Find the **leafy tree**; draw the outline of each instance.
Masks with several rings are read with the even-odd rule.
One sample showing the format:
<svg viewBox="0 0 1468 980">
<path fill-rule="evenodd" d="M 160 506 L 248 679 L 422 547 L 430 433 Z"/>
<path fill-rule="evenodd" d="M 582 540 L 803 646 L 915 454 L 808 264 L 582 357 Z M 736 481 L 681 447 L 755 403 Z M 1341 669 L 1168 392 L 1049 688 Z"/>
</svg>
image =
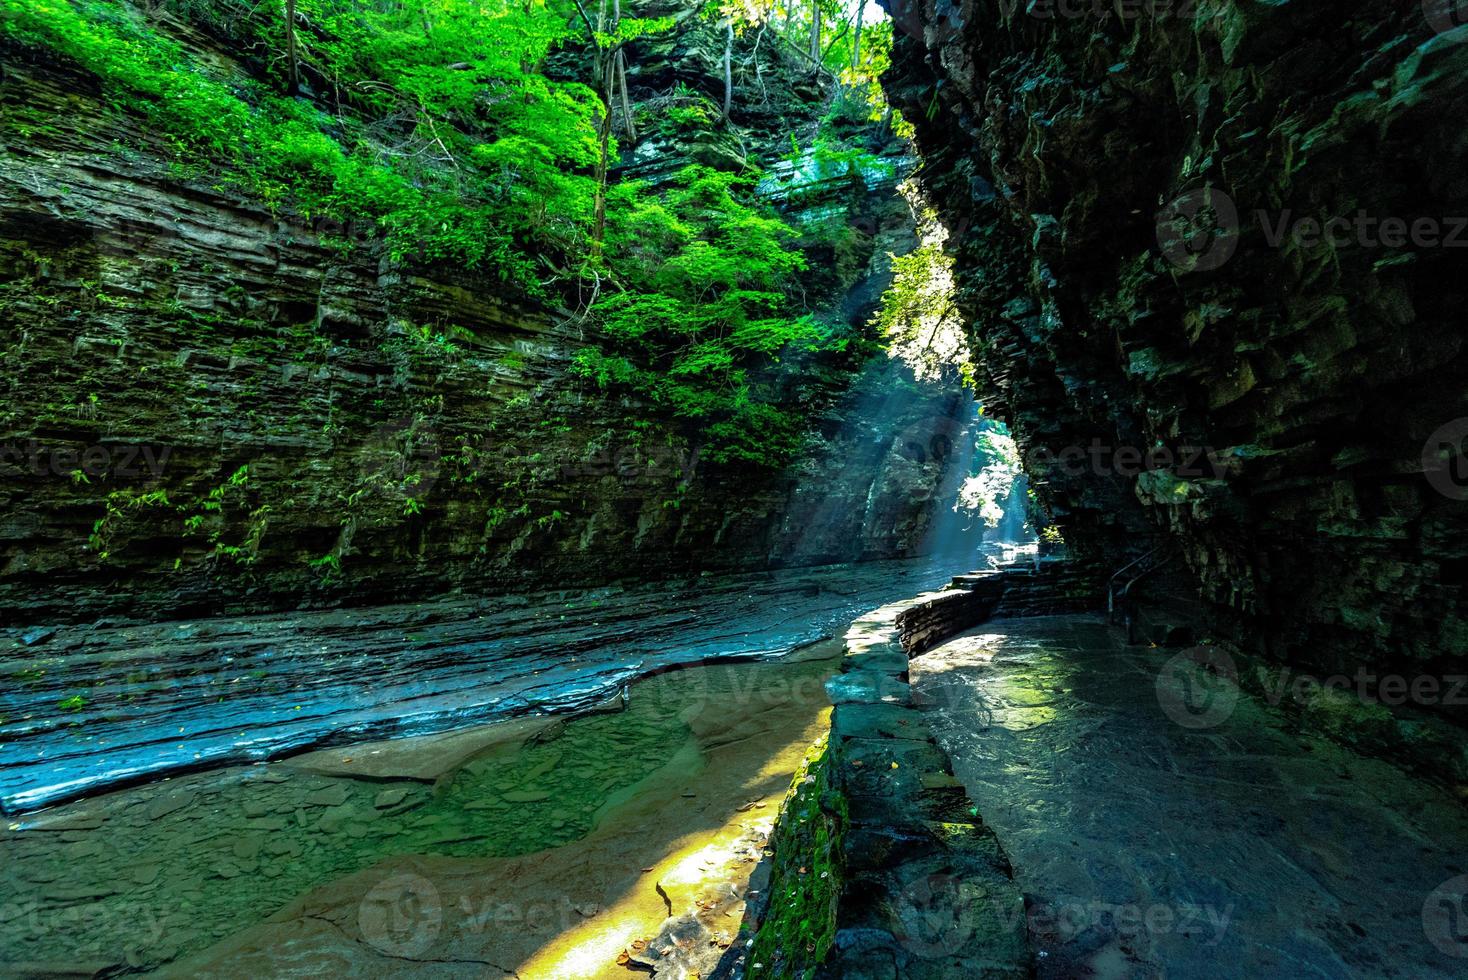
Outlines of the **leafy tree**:
<svg viewBox="0 0 1468 980">
<path fill-rule="evenodd" d="M 806 267 L 803 254 L 791 247 L 795 230 L 739 199 L 755 178 L 690 165 L 662 195 L 650 195 L 643 185 L 628 182 L 615 189 L 620 200 L 607 229 L 613 263 L 630 270 L 624 290 L 603 301 L 598 310 L 610 350 L 588 348 L 578 354 L 576 372 L 600 385 L 632 387 L 683 418 L 703 423 L 710 444 L 706 459 L 775 465 L 795 453 L 801 428 L 776 402 L 773 386 L 760 372 L 788 354 L 810 354 L 839 348 L 841 342 L 806 315 L 797 313 L 788 291 L 794 276 Z"/>
<path fill-rule="evenodd" d="M 0 42 L 48 50 L 95 74 L 110 102 L 143 118 L 181 168 L 305 217 L 347 220 L 372 228 L 380 246 L 394 260 L 450 264 L 499 276 L 507 292 L 543 299 L 590 276 L 598 299 L 582 318 L 598 326 L 602 341 L 580 353 L 577 370 L 591 383 L 635 390 L 704 433 L 712 458 L 777 464 L 794 452 L 803 426 L 781 402 L 782 360 L 840 350 L 847 341 L 801 311 L 795 282 L 804 265 L 794 230 L 752 202 L 753 174 L 733 175 L 691 166 L 665 187 L 610 179 L 618 149 L 613 131 L 619 105 L 623 133 L 638 138 L 626 79 L 629 43 L 670 28 L 673 20 L 624 17 L 620 0 L 604 0 L 593 13 L 582 0 L 323 0 L 154 0 L 156 10 L 110 0 L 0 0 Z M 795 3 L 720 0 L 706 9 L 725 29 L 723 105 L 687 99 L 679 126 L 728 125 L 734 98 L 734 42 L 749 29 L 784 45 L 794 58 L 811 54 L 827 78 L 839 75 L 858 103 L 872 98 L 871 73 L 884 62 L 883 25 L 865 27 L 859 45 L 850 29 L 860 16 L 836 0 Z M 243 71 L 200 57 L 168 34 L 177 19 L 190 22 L 237 51 Z M 566 49 L 591 55 L 590 75 L 578 81 L 547 65 Z M 845 26 L 827 38 L 821 24 L 838 21 Z"/>
</svg>

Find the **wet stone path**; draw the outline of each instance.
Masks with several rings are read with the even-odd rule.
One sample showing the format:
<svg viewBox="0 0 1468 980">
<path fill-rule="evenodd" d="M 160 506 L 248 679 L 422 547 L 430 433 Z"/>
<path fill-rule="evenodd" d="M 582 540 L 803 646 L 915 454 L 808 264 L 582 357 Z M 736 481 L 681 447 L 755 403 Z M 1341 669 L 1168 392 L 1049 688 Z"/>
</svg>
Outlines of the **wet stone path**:
<svg viewBox="0 0 1468 980">
<path fill-rule="evenodd" d="M 1387 764 L 1295 730 L 1282 713 L 1232 686 L 1225 674 L 1203 673 L 1173 651 L 1128 647 L 1099 620 L 1078 616 L 990 622 L 912 660 L 914 698 L 935 715 L 933 729 L 969 794 L 1008 850 L 1027 901 L 1027 921 L 1041 977 L 1151 978 L 1459 977 L 1468 975 L 1468 932 L 1462 920 L 1468 869 L 1468 813 L 1451 797 Z"/>
</svg>

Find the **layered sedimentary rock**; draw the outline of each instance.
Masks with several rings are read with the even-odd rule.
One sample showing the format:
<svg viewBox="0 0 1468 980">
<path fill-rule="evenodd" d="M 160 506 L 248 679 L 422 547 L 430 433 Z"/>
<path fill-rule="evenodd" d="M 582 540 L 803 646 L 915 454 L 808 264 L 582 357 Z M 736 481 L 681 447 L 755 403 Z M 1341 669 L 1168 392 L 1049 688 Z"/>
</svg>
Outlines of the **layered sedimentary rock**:
<svg viewBox="0 0 1468 980">
<path fill-rule="evenodd" d="M 989 410 L 1013 424 L 1036 489 L 1076 550 L 1114 569 L 1155 547 L 1191 571 L 1225 622 L 1280 656 L 1319 672 L 1454 672 L 1468 646 L 1468 508 L 1460 479 L 1468 400 L 1462 312 L 1468 299 L 1468 136 L 1468 27 L 1436 0 L 1365 3 L 1030 4 L 984 0 L 891 0 L 900 36 L 887 88 L 917 126 L 925 190 L 953 232 L 961 305 L 970 318 Z M 1189 446 L 1212 455 L 1190 466 Z"/>
<path fill-rule="evenodd" d="M 579 313 L 510 301 L 496 274 L 424 268 L 383 253 L 373 230 L 315 221 L 241 194 L 206 169 L 175 164 L 168 146 L 107 98 L 96 79 L 43 52 L 7 51 L 0 86 L 0 255 L 5 395 L 0 415 L 0 600 L 11 623 L 119 612 L 161 616 L 411 597 L 462 587 L 493 591 L 540 584 L 582 584 L 703 569 L 733 569 L 900 556 L 922 548 L 949 460 L 943 453 L 967 419 L 968 399 L 952 385 L 918 385 L 882 356 L 815 361 L 785 397 L 812 422 L 806 452 L 785 472 L 749 471 L 702 460 L 698 438 L 656 408 L 568 377 L 573 353 L 595 340 L 592 320 Z M 830 201 L 852 226 L 847 255 L 811 257 L 833 314 L 864 320 L 887 279 L 886 250 L 912 247 L 911 212 L 887 182 Z M 698 159 L 735 166 L 706 146 L 651 136 L 627 155 L 646 177 Z M 818 91 L 738 120 L 771 128 L 750 146 L 789 146 L 788 114 L 813 127 L 823 110 Z M 174 24 L 175 33 L 226 71 L 243 71 L 227 45 Z M 656 52 L 642 52 L 648 68 L 632 84 L 642 94 L 668 81 Z M 697 43 L 707 25 L 693 24 L 673 44 Z"/>
</svg>

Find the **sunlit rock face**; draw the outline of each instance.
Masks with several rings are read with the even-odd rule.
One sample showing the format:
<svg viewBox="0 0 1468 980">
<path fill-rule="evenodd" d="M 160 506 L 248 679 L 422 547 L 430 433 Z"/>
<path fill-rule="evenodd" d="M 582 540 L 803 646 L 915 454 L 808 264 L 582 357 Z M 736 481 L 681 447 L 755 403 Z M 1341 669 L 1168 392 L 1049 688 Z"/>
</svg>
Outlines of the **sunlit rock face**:
<svg viewBox="0 0 1468 980">
<path fill-rule="evenodd" d="M 271 209 L 202 174 L 170 170 L 171 151 L 134 116 L 110 106 L 96 79 L 54 58 L 5 51 L 0 79 L 0 354 L 5 384 L 0 419 L 0 625 L 118 613 L 154 616 L 412 599 L 456 588 L 492 592 L 701 572 L 905 556 L 923 549 L 952 461 L 942 450 L 972 406 L 954 374 L 922 380 L 879 353 L 810 359 L 781 397 L 810 423 L 805 449 L 786 470 L 710 463 L 697 438 L 665 411 L 570 377 L 571 357 L 594 339 L 594 321 L 568 309 L 540 308 L 507 299 L 495 269 L 473 274 L 397 261 L 374 245 L 376 232 Z M 886 255 L 915 245 L 912 214 L 890 180 L 839 183 L 817 202 L 851 229 L 840 256 L 812 248 L 804 287 L 817 314 L 864 323 L 890 280 Z M 788 153 L 793 126 L 807 139 L 826 108 L 820 92 L 791 80 L 783 99 L 763 103 L 741 88 L 736 103 L 751 155 Z M 647 52 L 629 81 L 637 99 L 667 88 L 668 58 L 683 66 L 677 80 L 718 92 L 723 75 L 684 49 L 709 44 L 709 26 L 692 20 L 663 53 Z M 648 137 L 649 167 L 629 148 L 624 171 L 653 181 L 695 160 L 719 164 L 716 148 Z M 231 47 L 195 33 L 180 37 L 224 73 L 249 74 Z M 901 162 L 902 144 L 885 133 L 872 148 Z"/>
<path fill-rule="evenodd" d="M 1468 648 L 1468 511 L 1460 447 L 1468 430 L 1468 371 L 1462 316 L 1468 292 L 1468 135 L 1468 26 L 1436 0 L 1163 4 L 1068 4 L 894 0 L 890 8 L 902 34 L 886 87 L 917 125 L 925 191 L 953 232 L 961 305 L 970 320 L 987 404 L 1015 428 L 1035 486 L 1076 549 L 1116 565 L 1155 546 L 1176 547 L 1225 618 L 1278 654 L 1330 672 L 1369 665 L 1449 673 Z M 1159 446 L 1173 453 L 1150 471 L 1137 457 Z M 1188 447 L 1211 450 L 1213 461 L 1194 461 Z"/>
</svg>

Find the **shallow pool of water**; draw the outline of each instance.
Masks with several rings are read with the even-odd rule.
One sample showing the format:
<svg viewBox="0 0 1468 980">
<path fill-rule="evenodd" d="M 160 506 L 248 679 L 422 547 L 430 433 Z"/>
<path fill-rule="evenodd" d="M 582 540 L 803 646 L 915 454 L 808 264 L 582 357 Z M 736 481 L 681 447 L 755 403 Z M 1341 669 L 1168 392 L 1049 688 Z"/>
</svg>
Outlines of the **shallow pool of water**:
<svg viewBox="0 0 1468 980">
<path fill-rule="evenodd" d="M 431 859 L 433 870 L 412 875 L 439 883 L 468 876 L 472 890 L 445 883 L 433 889 L 465 894 L 449 911 L 469 922 L 486 901 L 504 901 L 510 867 L 516 896 L 538 895 L 537 922 L 489 929 L 438 929 L 434 940 L 475 947 L 467 957 L 521 965 L 571 936 L 595 924 L 599 964 L 616 971 L 616 942 L 629 943 L 668 911 L 641 871 L 720 835 L 737 839 L 755 819 L 770 816 L 805 747 L 819 733 L 827 707 L 822 684 L 833 668 L 837 645 L 827 644 L 785 661 L 707 666 L 667 672 L 634 685 L 620 709 L 568 720 L 542 719 L 462 734 L 359 745 L 281 762 L 185 776 L 18 818 L 0 836 L 0 962 L 150 970 L 196 953 L 183 975 L 313 975 L 341 955 L 327 936 L 292 945 L 293 929 L 330 916 L 289 912 L 290 905 L 350 881 L 343 900 L 352 957 L 391 964 L 401 950 L 392 939 L 374 944 L 370 920 L 371 869 L 398 859 Z M 631 890 L 638 895 L 621 933 L 605 917 Z M 215 956 L 208 949 L 273 916 L 282 916 Z M 426 960 L 459 955 L 428 944 L 420 953 Z M 552 965 L 522 975 L 556 976 Z"/>
</svg>

